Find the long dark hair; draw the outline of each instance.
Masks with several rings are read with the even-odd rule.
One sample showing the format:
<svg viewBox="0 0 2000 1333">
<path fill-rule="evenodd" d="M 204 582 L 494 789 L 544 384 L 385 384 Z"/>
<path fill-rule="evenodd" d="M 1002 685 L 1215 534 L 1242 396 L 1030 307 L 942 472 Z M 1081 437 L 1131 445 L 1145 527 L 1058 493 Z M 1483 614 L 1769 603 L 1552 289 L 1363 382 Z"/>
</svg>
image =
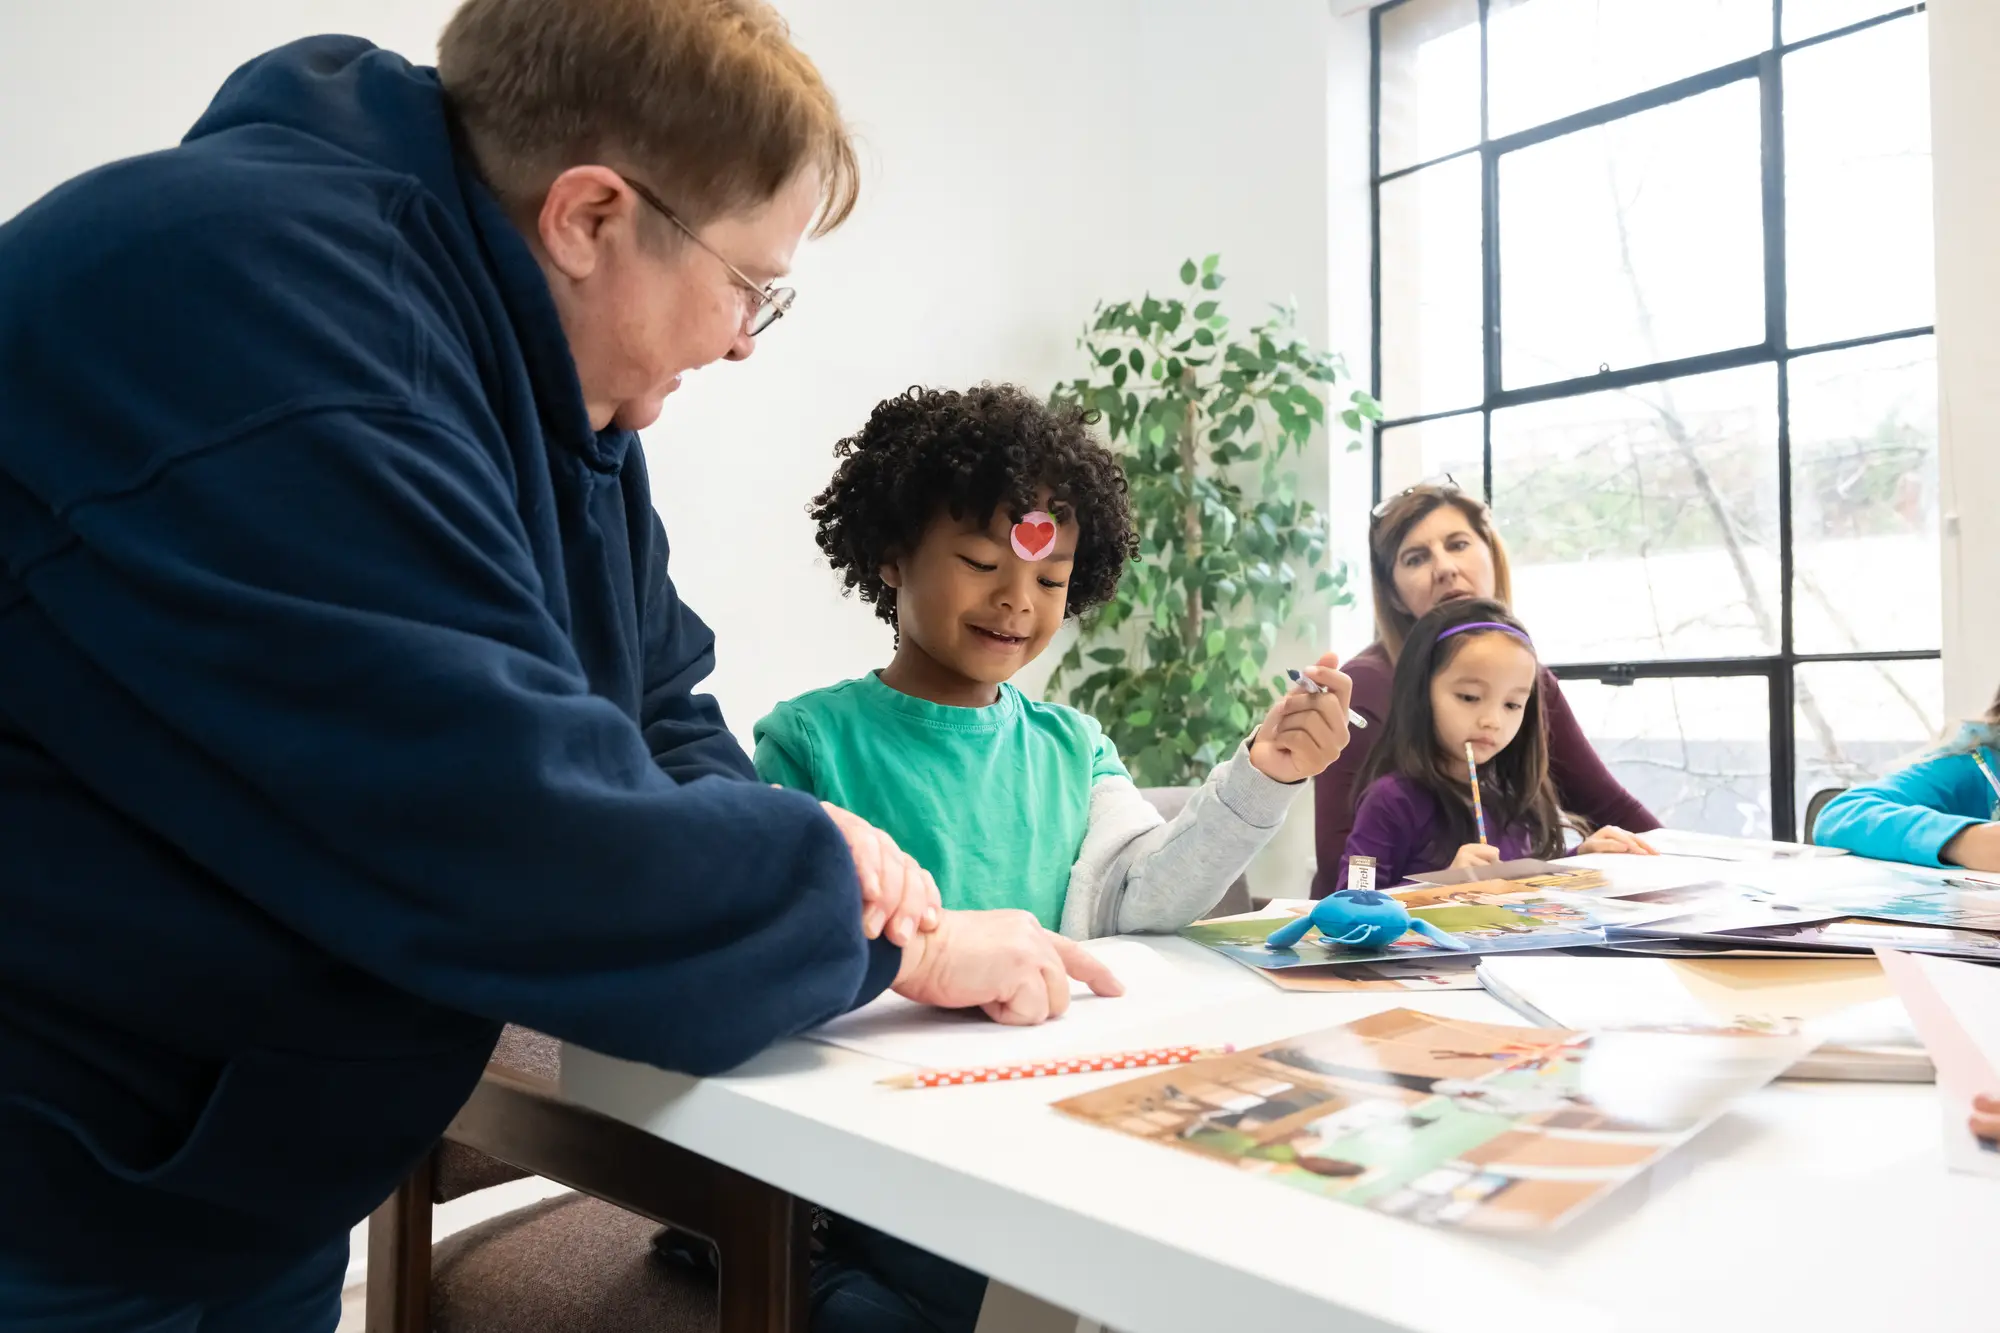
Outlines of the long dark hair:
<svg viewBox="0 0 2000 1333">
<path fill-rule="evenodd" d="M 1495 600 L 1466 598 L 1445 602 L 1414 623 L 1406 636 L 1398 661 L 1383 731 L 1364 764 L 1357 794 L 1381 777 L 1394 775 L 1421 786 L 1435 798 L 1443 825 L 1430 851 L 1476 842 L 1477 829 L 1463 772 L 1451 777 L 1442 769 L 1430 684 L 1471 638 L 1491 630 L 1449 634 L 1457 627 L 1480 622 L 1509 626 L 1527 643 L 1527 632 L 1506 608 Z M 1539 682 L 1527 699 L 1520 733 L 1482 769 L 1482 801 L 1490 835 L 1496 842 L 1501 831 L 1525 831 L 1532 856 L 1549 857 L 1561 852 L 1566 818 L 1560 809 L 1549 768 L 1547 732 Z"/>
</svg>

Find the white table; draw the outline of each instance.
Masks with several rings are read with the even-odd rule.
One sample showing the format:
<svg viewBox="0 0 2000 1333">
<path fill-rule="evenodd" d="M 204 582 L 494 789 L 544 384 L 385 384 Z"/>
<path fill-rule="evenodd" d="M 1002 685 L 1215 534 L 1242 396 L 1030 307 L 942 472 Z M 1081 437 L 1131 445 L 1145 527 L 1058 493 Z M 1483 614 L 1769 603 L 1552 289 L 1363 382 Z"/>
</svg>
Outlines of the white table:
<svg viewBox="0 0 2000 1333">
<path fill-rule="evenodd" d="M 885 1230 L 1124 1333 L 1403 1329 L 1431 1333 L 1647 1330 L 1706 1333 L 1780 1329 L 2000 1329 L 2000 1297 L 1987 1268 L 2000 1244 L 2000 1182 L 1947 1173 L 1941 1162 L 1938 1103 L 1930 1086 L 1780 1083 L 1760 1093 L 1572 1226 L 1548 1238 L 1496 1239 L 1424 1227 L 1288 1189 L 1211 1162 L 1087 1125 L 1046 1108 L 1053 1100 L 1133 1076 L 1126 1072 L 906 1093 L 875 1086 L 894 1066 L 851 1052 L 793 1039 L 725 1077 L 697 1080 L 569 1047 L 563 1061 L 564 1095 L 797 1195 Z M 1521 1022 L 1481 992 L 1397 996 L 1284 994 L 1224 958 L 1175 938 L 1150 941 L 1176 967 L 1219 988 L 1214 1006 L 1157 1034 L 1157 1040 L 1252 1044 L 1344 1022 L 1397 1004 L 1471 1020 Z M 1822 866 L 1771 868 L 1770 874 L 1824 873 Z"/>
</svg>

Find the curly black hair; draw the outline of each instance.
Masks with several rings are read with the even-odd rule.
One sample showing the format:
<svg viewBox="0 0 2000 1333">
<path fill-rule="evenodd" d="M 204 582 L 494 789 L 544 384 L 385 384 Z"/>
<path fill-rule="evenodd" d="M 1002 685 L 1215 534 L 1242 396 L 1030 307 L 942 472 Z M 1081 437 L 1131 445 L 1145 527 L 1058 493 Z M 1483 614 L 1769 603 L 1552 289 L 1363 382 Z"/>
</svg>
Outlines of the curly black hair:
<svg viewBox="0 0 2000 1333">
<path fill-rule="evenodd" d="M 985 523 L 1002 504 L 1016 521 L 1036 507 L 1041 490 L 1049 491 L 1049 512 L 1059 520 L 1073 516 L 1081 531 L 1068 587 L 1066 614 L 1077 616 L 1109 600 L 1138 544 L 1123 472 L 1116 458 L 1089 430 L 1096 415 L 1074 407 L 1051 407 L 1012 384 L 984 384 L 966 391 L 914 387 L 877 405 L 862 430 L 834 446 L 841 461 L 832 480 L 809 506 L 819 545 L 848 588 L 873 606 L 879 619 L 895 624 L 895 591 L 882 581 L 880 567 L 912 549 L 940 512 Z"/>
</svg>

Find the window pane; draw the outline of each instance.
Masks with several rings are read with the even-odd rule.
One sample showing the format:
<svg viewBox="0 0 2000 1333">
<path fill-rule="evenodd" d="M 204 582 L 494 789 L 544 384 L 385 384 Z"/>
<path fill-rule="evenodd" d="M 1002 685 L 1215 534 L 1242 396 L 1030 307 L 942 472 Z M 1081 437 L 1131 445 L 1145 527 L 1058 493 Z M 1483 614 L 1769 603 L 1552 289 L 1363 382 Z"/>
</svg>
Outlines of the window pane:
<svg viewBox="0 0 2000 1333">
<path fill-rule="evenodd" d="M 1837 653 L 1938 647 L 1941 641 L 1937 391 L 1934 338 L 1918 337 L 1801 358 L 1789 365 L 1794 561 L 1794 640 L 1801 653 Z"/>
<path fill-rule="evenodd" d="M 1797 783 L 1796 805 L 1802 828 L 1807 802 L 1813 792 L 1827 787 L 1848 787 L 1876 779 L 1904 763 L 1939 736 L 1942 720 L 1942 669 L 1939 660 L 1865 663 L 1816 663 L 1799 666 L 1795 676 Z"/>
<path fill-rule="evenodd" d="M 1931 161 L 1927 59 L 1927 16 L 1917 14 L 1788 55 L 1784 64 L 1788 341 L 1798 347 L 1930 324 L 1934 307 Z"/>
<path fill-rule="evenodd" d="M 1390 418 L 1415 416 L 1478 405 L 1483 399 L 1480 182 L 1478 158 L 1474 156 L 1454 160 L 1389 182 L 1380 187 L 1381 229 L 1380 264 L 1383 407 Z"/>
<path fill-rule="evenodd" d="M 1490 134 L 1499 137 L 1723 65 L 1770 48 L 1771 0 L 1492 0 L 1489 9 Z"/>
<path fill-rule="evenodd" d="M 1476 0 L 1408 0 L 1380 14 L 1380 170 L 1389 172 L 1475 145 L 1479 137 L 1479 32 Z"/>
<path fill-rule="evenodd" d="M 1909 6 L 1893 4 L 1891 0 L 1785 0 L 1783 7 L 1783 38 L 1788 44 Z"/>
<path fill-rule="evenodd" d="M 1754 81 L 1746 81 L 1503 156 L 1499 169 L 1502 382 L 1513 388 L 1757 343 L 1765 337 L 1758 92 Z"/>
<path fill-rule="evenodd" d="M 1562 687 L 1582 730 L 1620 782 L 1670 828 L 1760 838 L 1770 838 L 1769 688 L 1764 677 L 1644 679 L 1623 687 L 1582 680 L 1563 681 Z"/>
<path fill-rule="evenodd" d="M 1769 653 L 1779 648 L 1775 367 L 1758 366 L 1497 411 L 1492 426 L 1495 519 L 1512 555 L 1514 605 L 1550 662 L 1648 660 Z"/>
<path fill-rule="evenodd" d="M 1476 495 L 1483 493 L 1483 468 L 1484 430 L 1482 413 L 1476 412 L 1389 429 L 1380 432 L 1382 497 L 1386 499 L 1421 482 L 1448 478 L 1462 489 Z"/>
</svg>

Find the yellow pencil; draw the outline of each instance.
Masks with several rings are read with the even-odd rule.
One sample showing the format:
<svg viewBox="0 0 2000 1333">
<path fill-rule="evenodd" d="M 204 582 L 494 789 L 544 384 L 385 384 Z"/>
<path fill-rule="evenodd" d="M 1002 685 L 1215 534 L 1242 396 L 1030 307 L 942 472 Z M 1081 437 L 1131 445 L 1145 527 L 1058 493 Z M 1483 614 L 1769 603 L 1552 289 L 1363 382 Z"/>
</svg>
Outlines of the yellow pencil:
<svg viewBox="0 0 2000 1333">
<path fill-rule="evenodd" d="M 1472 801 L 1478 832 L 1478 840 L 1481 845 L 1486 845 L 1488 841 L 1487 832 L 1483 816 L 1483 809 L 1476 760 L 1472 743 L 1468 740 L 1465 744 L 1465 752 L 1468 764 Z"/>
</svg>

